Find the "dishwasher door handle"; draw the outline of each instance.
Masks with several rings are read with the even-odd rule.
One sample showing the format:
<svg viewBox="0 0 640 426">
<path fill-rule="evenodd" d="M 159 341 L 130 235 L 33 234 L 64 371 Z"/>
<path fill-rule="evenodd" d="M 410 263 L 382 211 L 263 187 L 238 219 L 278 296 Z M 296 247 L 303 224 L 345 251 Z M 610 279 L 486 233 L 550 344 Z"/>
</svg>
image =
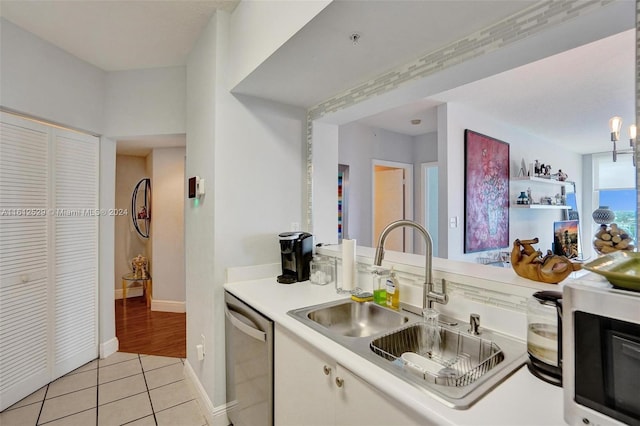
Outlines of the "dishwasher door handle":
<svg viewBox="0 0 640 426">
<path fill-rule="evenodd" d="M 261 342 L 266 342 L 267 338 L 267 334 L 264 332 L 248 325 L 236 318 L 234 314 L 225 305 L 225 314 L 228 319 L 234 327 L 235 327 L 245 334 Z M 242 315 L 239 312 L 238 315 Z"/>
</svg>

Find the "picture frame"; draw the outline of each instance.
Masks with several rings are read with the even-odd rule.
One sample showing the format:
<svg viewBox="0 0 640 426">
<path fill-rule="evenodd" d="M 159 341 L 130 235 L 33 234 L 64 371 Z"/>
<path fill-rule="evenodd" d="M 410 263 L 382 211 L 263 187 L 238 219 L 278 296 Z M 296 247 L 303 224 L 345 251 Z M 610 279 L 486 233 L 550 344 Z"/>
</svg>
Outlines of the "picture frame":
<svg viewBox="0 0 640 426">
<path fill-rule="evenodd" d="M 566 220 L 564 221 L 557 221 L 553 223 L 554 233 L 553 252 L 554 254 L 564 256 L 570 259 L 578 258 L 580 253 L 579 238 L 579 220 Z"/>
<path fill-rule="evenodd" d="M 465 210 L 464 253 L 470 253 L 505 248 L 509 246 L 509 187 L 510 171 L 509 144 L 505 142 L 465 128 L 464 136 L 465 140 L 464 170 L 465 174 Z"/>
</svg>

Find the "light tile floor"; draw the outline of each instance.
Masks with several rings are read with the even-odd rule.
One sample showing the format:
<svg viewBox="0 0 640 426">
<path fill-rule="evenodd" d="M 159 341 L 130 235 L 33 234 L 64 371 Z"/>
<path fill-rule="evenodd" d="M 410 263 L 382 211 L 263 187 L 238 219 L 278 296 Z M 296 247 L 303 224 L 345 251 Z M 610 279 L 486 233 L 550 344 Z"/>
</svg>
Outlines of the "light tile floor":
<svg viewBox="0 0 640 426">
<path fill-rule="evenodd" d="M 201 426 L 207 424 L 198 404 L 187 386 L 183 373 L 183 359 L 118 352 L 105 359 L 97 359 L 52 382 L 0 413 L 0 426 L 32 426 L 36 425 L 75 426 L 95 425 L 100 426 L 130 425 L 141 426 L 151 425 L 164 426 Z"/>
</svg>

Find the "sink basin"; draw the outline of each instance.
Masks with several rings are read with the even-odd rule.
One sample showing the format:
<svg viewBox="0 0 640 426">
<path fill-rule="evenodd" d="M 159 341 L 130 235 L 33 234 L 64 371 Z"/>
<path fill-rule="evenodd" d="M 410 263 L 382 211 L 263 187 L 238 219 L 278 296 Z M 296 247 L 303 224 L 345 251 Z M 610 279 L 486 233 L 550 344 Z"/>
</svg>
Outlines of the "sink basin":
<svg viewBox="0 0 640 426">
<path fill-rule="evenodd" d="M 421 316 L 408 311 L 393 311 L 372 302 L 356 302 L 349 299 L 336 301 L 288 311 L 288 315 L 363 358 L 446 405 L 458 409 L 467 409 L 523 365 L 527 358 L 526 344 L 522 341 L 482 328 L 480 336 L 468 334 L 469 324 L 460 323 L 456 325 L 439 327 L 440 344 L 438 350 L 433 350 L 429 340 L 424 338 L 426 325 Z M 424 358 L 427 369 L 415 368 L 415 364 L 409 364 L 405 359 L 416 360 L 416 356 Z M 412 357 L 401 359 L 404 353 L 409 353 Z"/>
<path fill-rule="evenodd" d="M 407 323 L 408 317 L 383 307 L 371 302 L 356 302 L 352 300 L 348 300 L 311 310 L 305 315 L 308 319 L 318 324 L 327 329 L 332 333 L 352 337 L 364 337 L 395 329 Z"/>
<path fill-rule="evenodd" d="M 429 327 L 423 323 L 411 325 L 373 340 L 370 345 L 371 350 L 377 355 L 392 363 L 399 369 L 405 369 L 409 366 L 409 371 L 426 381 L 440 385 L 457 387 L 469 385 L 474 382 L 499 364 L 504 360 L 504 355 L 500 347 L 491 340 L 475 336 L 455 330 L 440 327 L 439 333 L 430 333 Z M 426 369 L 411 363 L 407 365 L 400 360 L 404 353 L 413 353 L 418 355 L 418 359 L 426 359 L 425 364 L 431 367 Z"/>
</svg>

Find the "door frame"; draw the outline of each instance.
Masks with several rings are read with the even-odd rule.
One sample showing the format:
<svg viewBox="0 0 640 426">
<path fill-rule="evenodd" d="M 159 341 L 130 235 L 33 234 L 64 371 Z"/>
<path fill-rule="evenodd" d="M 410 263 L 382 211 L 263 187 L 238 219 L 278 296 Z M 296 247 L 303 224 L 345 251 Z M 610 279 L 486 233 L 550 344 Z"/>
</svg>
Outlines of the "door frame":
<svg viewBox="0 0 640 426">
<path fill-rule="evenodd" d="M 375 167 L 379 166 L 404 169 L 404 205 L 405 219 L 409 220 L 413 220 L 414 216 L 414 198 L 413 194 L 414 180 L 414 165 L 410 163 L 406 163 L 376 159 L 372 159 L 371 172 L 371 234 L 372 246 L 376 248 L 375 233 Z M 405 227 L 404 251 L 408 253 L 413 253 L 414 249 L 413 238 L 413 229 Z"/>
<path fill-rule="evenodd" d="M 425 209 L 427 192 L 427 187 L 426 183 L 428 178 L 427 169 L 434 168 L 439 168 L 439 164 L 436 160 L 432 162 L 421 163 L 421 174 L 418 194 L 419 202 L 419 214 L 422 221 L 422 225 L 432 234 L 428 227 L 429 221 L 429 212 Z M 433 253 L 438 253 L 438 249 L 439 233 L 436 236 L 433 246 Z M 422 246 L 421 245 L 416 254 L 425 254 Z"/>
</svg>

